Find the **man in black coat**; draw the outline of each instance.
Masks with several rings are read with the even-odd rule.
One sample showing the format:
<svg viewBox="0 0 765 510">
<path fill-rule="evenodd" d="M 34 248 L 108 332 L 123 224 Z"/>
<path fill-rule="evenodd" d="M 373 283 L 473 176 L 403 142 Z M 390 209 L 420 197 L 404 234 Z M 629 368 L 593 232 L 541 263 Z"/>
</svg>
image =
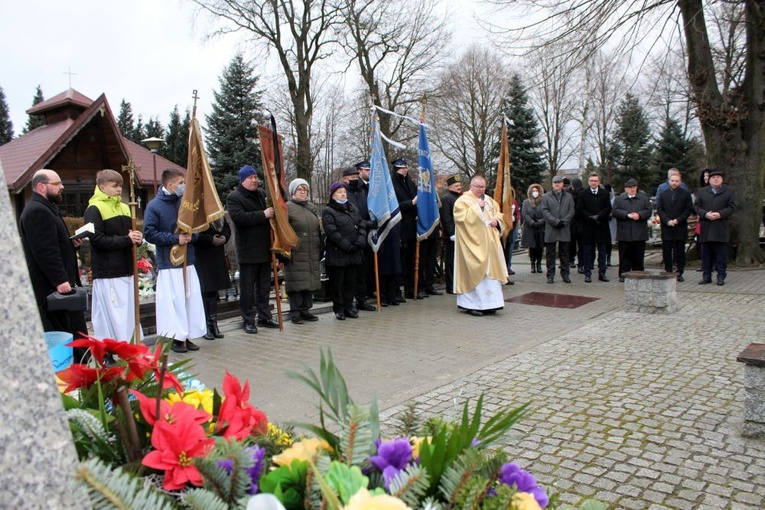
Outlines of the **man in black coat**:
<svg viewBox="0 0 765 510">
<path fill-rule="evenodd" d="M 83 311 L 52 311 L 47 309 L 47 297 L 54 292 L 64 294 L 71 293 L 74 286 L 82 286 L 79 276 L 76 250 L 82 243 L 82 239 L 72 240 L 57 205 L 62 202 L 64 186 L 58 174 L 53 170 L 41 169 L 34 174 L 31 184 L 33 192 L 21 215 L 20 222 L 20 234 L 33 289 L 44 331 L 64 331 L 73 334 L 75 339 L 88 332 Z M 82 350 L 75 349 L 74 362 L 80 362 L 83 354 Z"/>
<path fill-rule="evenodd" d="M 374 226 L 370 218 L 367 201 L 368 195 L 368 183 L 360 178 L 361 167 L 365 167 L 368 172 L 370 162 L 364 161 L 352 167 L 348 167 L 343 171 L 342 180 L 347 186 L 347 198 L 358 212 L 367 232 Z M 372 263 L 373 255 L 371 248 L 367 242 L 362 250 L 362 261 L 357 269 L 355 295 L 356 309 L 367 311 L 375 311 L 376 307 L 367 302 L 367 280 L 369 272 L 369 267 Z"/>
<path fill-rule="evenodd" d="M 414 287 L 414 277 L 416 250 L 417 234 L 417 186 L 408 174 L 408 165 L 404 157 L 392 161 L 393 171 L 392 180 L 401 215 L 401 254 L 405 297 L 413 299 Z M 417 297 L 422 298 L 429 297 L 424 291 L 420 290 Z"/>
<path fill-rule="evenodd" d="M 713 260 L 717 276 L 717 285 L 724 285 L 726 274 L 728 245 L 730 234 L 730 218 L 735 211 L 735 194 L 733 189 L 723 184 L 723 176 L 721 171 L 717 169 L 709 169 L 709 186 L 697 190 L 696 210 L 701 225 L 699 239 L 701 251 L 703 278 L 698 284 L 707 284 L 711 283 Z"/>
<path fill-rule="evenodd" d="M 683 274 L 686 260 L 685 253 L 685 246 L 688 236 L 688 219 L 693 209 L 691 193 L 687 189 L 682 187 L 682 180 L 679 172 L 669 175 L 669 186 L 660 193 L 656 202 L 657 213 L 660 219 L 663 257 L 665 272 L 673 272 L 673 262 L 677 273 L 676 279 L 680 282 L 684 281 Z"/>
<path fill-rule="evenodd" d="M 638 191 L 638 183 L 636 179 L 629 179 L 624 186 L 625 192 L 615 198 L 611 215 L 617 220 L 617 237 L 620 261 L 619 266 L 619 279 L 621 283 L 625 280 L 624 273 L 631 271 L 643 271 L 646 242 L 648 238 L 647 220 L 651 217 L 651 212 L 650 198 L 642 191 Z"/>
<path fill-rule="evenodd" d="M 609 281 L 606 275 L 606 241 L 610 237 L 609 220 L 611 210 L 610 195 L 600 187 L 600 178 L 598 174 L 591 173 L 588 178 L 589 187 L 579 191 L 576 202 L 576 216 L 578 220 L 581 243 L 580 259 L 585 275 L 585 282 L 590 283 L 592 279 L 592 271 L 594 264 L 594 258 L 596 247 L 598 256 L 598 279 L 605 282 Z"/>
<path fill-rule="evenodd" d="M 269 328 L 278 328 L 278 324 L 272 319 L 269 303 L 271 280 L 271 244 L 269 219 L 275 216 L 273 207 L 267 207 L 265 192 L 258 188 L 258 174 L 251 165 L 245 165 L 239 171 L 239 186 L 227 196 L 227 209 L 235 230 L 235 239 L 240 277 L 240 312 L 243 318 L 245 333 L 257 334 L 255 309 L 257 309 L 257 325 Z"/>
<path fill-rule="evenodd" d="M 462 193 L 462 187 L 459 175 L 453 175 L 446 180 L 448 191 L 441 197 L 440 220 L 444 245 L 444 261 L 446 290 L 447 294 L 453 294 L 454 276 L 455 238 L 454 206 L 456 201 Z"/>
</svg>

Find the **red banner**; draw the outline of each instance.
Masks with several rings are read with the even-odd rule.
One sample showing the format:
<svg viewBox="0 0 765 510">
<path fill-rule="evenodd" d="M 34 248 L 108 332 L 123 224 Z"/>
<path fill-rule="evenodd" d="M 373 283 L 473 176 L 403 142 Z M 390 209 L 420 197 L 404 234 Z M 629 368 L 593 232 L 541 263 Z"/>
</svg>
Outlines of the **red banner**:
<svg viewBox="0 0 765 510">
<path fill-rule="evenodd" d="M 262 163 L 266 182 L 265 186 L 269 205 L 274 208 L 275 216 L 269 220 L 274 234 L 274 241 L 271 249 L 281 255 L 289 257 L 292 249 L 298 245 L 298 239 L 289 222 L 286 202 L 287 198 L 284 169 L 283 168 L 283 155 L 282 138 L 271 129 L 263 125 L 258 125 Z"/>
</svg>

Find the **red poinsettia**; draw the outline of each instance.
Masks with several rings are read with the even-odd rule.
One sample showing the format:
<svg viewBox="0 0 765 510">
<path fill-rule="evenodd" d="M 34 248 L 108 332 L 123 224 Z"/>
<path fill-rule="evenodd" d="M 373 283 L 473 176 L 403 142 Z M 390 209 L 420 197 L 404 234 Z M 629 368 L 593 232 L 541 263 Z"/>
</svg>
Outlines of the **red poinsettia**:
<svg viewBox="0 0 765 510">
<path fill-rule="evenodd" d="M 223 389 L 225 397 L 220 407 L 217 426 L 223 437 L 241 440 L 253 433 L 261 435 L 266 434 L 268 423 L 266 415 L 248 402 L 250 390 L 248 380 L 242 387 L 238 379 L 226 371 L 223 382 Z"/>
<path fill-rule="evenodd" d="M 157 421 L 153 429 L 151 443 L 155 449 L 147 454 L 142 460 L 142 464 L 148 467 L 165 471 L 163 486 L 165 490 L 176 490 L 183 489 L 187 483 L 197 486 L 203 486 L 203 478 L 193 463 L 193 458 L 205 456 L 213 446 L 215 439 L 208 439 L 202 426 L 196 423 L 188 415 L 184 418 L 177 421 L 172 425 L 165 421 Z"/>
<path fill-rule="evenodd" d="M 136 390 L 131 390 L 131 392 L 138 400 L 141 413 L 145 420 L 149 425 L 153 426 L 158 422 L 163 422 L 173 425 L 189 420 L 200 425 L 210 421 L 211 415 L 205 411 L 197 408 L 190 404 L 180 401 L 171 404 L 164 400 L 160 400 L 160 414 L 158 418 L 156 415 L 156 399 L 147 397 Z"/>
<path fill-rule="evenodd" d="M 142 348 L 148 350 L 148 348 L 142 344 L 136 345 L 111 339 L 100 340 L 88 335 L 83 335 L 82 337 L 69 343 L 68 346 L 85 348 L 89 349 L 93 356 L 101 366 L 104 364 L 104 357 L 106 353 L 113 354 L 123 346 L 127 346 L 131 351 L 136 351 Z"/>
<path fill-rule="evenodd" d="M 121 376 L 124 371 L 124 367 L 97 368 L 90 368 L 84 365 L 76 363 L 65 369 L 55 374 L 67 385 L 63 391 L 65 393 L 83 387 L 87 389 L 94 384 L 100 379 L 103 384 Z"/>
<path fill-rule="evenodd" d="M 144 257 L 145 258 L 141 258 L 137 263 L 137 266 L 141 273 L 147 274 L 152 268 L 153 267 L 149 259 Z"/>
</svg>

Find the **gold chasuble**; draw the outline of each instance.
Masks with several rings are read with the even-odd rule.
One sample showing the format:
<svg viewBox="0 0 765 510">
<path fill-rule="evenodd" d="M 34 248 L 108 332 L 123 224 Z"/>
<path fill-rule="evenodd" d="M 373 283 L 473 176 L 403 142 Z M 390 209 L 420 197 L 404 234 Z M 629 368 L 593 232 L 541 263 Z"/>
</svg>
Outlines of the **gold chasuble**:
<svg viewBox="0 0 765 510">
<path fill-rule="evenodd" d="M 485 206 L 482 210 L 478 203 L 478 197 L 468 190 L 458 198 L 454 207 L 454 217 L 456 238 L 455 247 L 455 293 L 460 294 L 468 292 L 476 288 L 485 277 L 499 281 L 503 284 L 507 282 L 508 276 L 506 264 L 500 238 L 502 230 L 506 228 L 499 205 L 489 195 L 484 195 Z M 497 219 L 500 228 L 486 226 L 493 219 Z"/>
</svg>

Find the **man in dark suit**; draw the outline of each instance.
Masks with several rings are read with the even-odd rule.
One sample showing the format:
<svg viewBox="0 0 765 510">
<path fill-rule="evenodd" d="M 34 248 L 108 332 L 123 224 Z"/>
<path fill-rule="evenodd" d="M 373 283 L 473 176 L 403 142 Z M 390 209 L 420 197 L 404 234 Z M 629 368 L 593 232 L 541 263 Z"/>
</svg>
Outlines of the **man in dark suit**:
<svg viewBox="0 0 765 510">
<path fill-rule="evenodd" d="M 687 189 L 682 187 L 682 180 L 679 172 L 669 175 L 669 186 L 659 194 L 656 204 L 657 212 L 660 219 L 663 257 L 665 272 L 673 272 L 673 263 L 677 273 L 677 281 L 682 282 L 686 259 L 685 254 L 685 245 L 688 235 L 688 218 L 693 210 L 691 194 Z"/>
<path fill-rule="evenodd" d="M 709 185 L 697 191 L 696 211 L 701 225 L 699 239 L 701 251 L 703 278 L 698 284 L 707 284 L 711 283 L 713 260 L 717 274 L 717 285 L 723 285 L 726 276 L 728 244 L 730 233 L 730 218 L 735 211 L 735 194 L 733 189 L 723 184 L 723 176 L 721 171 L 717 169 L 709 169 Z"/>
<path fill-rule="evenodd" d="M 456 201 L 462 193 L 462 187 L 459 175 L 453 175 L 446 180 L 448 190 L 441 198 L 440 221 L 444 243 L 444 259 L 446 291 L 449 295 L 454 293 L 454 272 L 455 238 L 454 205 Z"/>
<path fill-rule="evenodd" d="M 403 276 L 403 282 L 406 298 L 414 298 L 414 278 L 417 236 L 417 186 L 408 174 L 408 163 L 403 157 L 392 161 L 393 170 L 392 181 L 401 214 L 401 253 Z M 420 290 L 417 297 L 421 299 L 429 296 L 424 290 Z"/>
<path fill-rule="evenodd" d="M 624 282 L 624 273 L 631 271 L 643 271 L 646 242 L 648 238 L 648 230 L 646 222 L 651 216 L 650 198 L 642 191 L 638 191 L 638 181 L 630 178 L 624 185 L 625 192 L 615 198 L 612 211 L 613 216 L 617 222 L 617 237 L 620 261 L 619 266 L 619 281 Z"/>
<path fill-rule="evenodd" d="M 31 184 L 33 192 L 21 215 L 20 222 L 20 234 L 33 289 L 44 331 L 63 331 L 72 333 L 75 339 L 88 332 L 83 311 L 52 311 L 47 309 L 47 297 L 54 292 L 64 294 L 71 293 L 74 286 L 82 286 L 79 275 L 76 250 L 82 243 L 81 239 L 71 240 L 67 227 L 62 218 L 57 204 L 62 203 L 64 186 L 58 174 L 53 170 L 41 169 L 34 174 Z M 79 362 L 85 352 L 75 349 L 74 358 L 75 362 Z"/>
<path fill-rule="evenodd" d="M 583 189 L 578 193 L 576 203 L 576 215 L 578 222 L 582 249 L 579 256 L 583 266 L 586 283 L 590 283 L 592 279 L 592 271 L 594 264 L 594 258 L 596 247 L 598 256 L 598 279 L 605 282 L 609 281 L 606 275 L 606 241 L 610 237 L 609 220 L 611 209 L 610 195 L 604 190 L 600 188 L 600 176 L 592 172 L 588 178 L 588 188 Z"/>
<path fill-rule="evenodd" d="M 357 209 L 367 231 L 373 227 L 374 223 L 370 218 L 367 201 L 368 197 L 368 183 L 360 177 L 361 168 L 369 169 L 369 163 L 365 161 L 344 169 L 341 180 L 347 184 L 347 199 Z M 373 252 L 367 241 L 362 251 L 362 264 L 357 268 L 356 277 L 355 298 L 357 310 L 375 311 L 376 307 L 367 302 L 368 277 L 370 265 L 373 265 Z"/>
</svg>

